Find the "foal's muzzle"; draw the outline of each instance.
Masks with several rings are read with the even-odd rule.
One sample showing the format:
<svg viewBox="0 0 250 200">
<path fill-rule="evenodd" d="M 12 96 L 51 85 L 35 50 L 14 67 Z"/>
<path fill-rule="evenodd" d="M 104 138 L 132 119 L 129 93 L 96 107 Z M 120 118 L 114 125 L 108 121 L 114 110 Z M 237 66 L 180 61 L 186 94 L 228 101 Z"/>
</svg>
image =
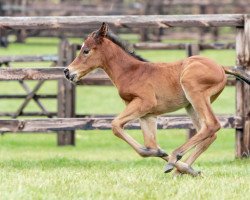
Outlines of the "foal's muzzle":
<svg viewBox="0 0 250 200">
<path fill-rule="evenodd" d="M 75 79 L 76 75 L 77 74 L 70 74 L 69 69 L 67 68 L 65 68 L 64 71 L 65 76 L 68 80 L 73 81 Z"/>
</svg>

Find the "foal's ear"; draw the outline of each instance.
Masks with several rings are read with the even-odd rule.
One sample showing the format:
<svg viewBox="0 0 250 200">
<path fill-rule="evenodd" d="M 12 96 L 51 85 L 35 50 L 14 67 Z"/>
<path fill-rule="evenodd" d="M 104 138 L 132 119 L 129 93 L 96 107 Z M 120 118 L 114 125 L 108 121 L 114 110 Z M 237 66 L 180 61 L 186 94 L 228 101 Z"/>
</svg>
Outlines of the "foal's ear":
<svg viewBox="0 0 250 200">
<path fill-rule="evenodd" d="M 107 35 L 108 29 L 108 25 L 104 22 L 103 22 L 100 28 L 97 32 L 97 37 L 105 37 Z"/>
</svg>

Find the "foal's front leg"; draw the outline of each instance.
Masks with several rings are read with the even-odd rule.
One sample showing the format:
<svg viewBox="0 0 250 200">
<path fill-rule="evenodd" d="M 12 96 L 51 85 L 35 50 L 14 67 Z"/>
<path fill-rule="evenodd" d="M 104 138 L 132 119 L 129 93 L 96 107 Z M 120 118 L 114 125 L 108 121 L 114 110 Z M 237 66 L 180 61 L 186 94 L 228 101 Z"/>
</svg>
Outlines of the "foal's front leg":
<svg viewBox="0 0 250 200">
<path fill-rule="evenodd" d="M 157 126 L 157 117 L 151 116 L 145 116 L 140 118 L 140 123 L 143 134 L 144 140 L 145 152 L 144 157 L 154 156 L 163 158 L 164 157 L 168 156 L 168 154 L 163 151 L 158 145 L 156 140 Z"/>
<path fill-rule="evenodd" d="M 143 131 L 145 143 L 145 146 L 143 146 L 136 141 L 123 130 L 124 125 L 128 122 L 146 115 L 150 109 L 150 103 L 143 102 L 141 99 L 135 99 L 127 105 L 126 109 L 112 121 L 112 129 L 114 134 L 125 141 L 140 155 L 144 157 L 155 156 L 160 157 L 167 156 L 167 154 L 158 148 L 156 142 L 155 137 L 155 133 L 156 131 L 149 127 L 147 122 L 148 118 L 143 118 L 141 119 L 141 123 Z M 155 126 L 156 122 L 156 118 L 155 120 L 151 121 L 151 125 Z"/>
</svg>

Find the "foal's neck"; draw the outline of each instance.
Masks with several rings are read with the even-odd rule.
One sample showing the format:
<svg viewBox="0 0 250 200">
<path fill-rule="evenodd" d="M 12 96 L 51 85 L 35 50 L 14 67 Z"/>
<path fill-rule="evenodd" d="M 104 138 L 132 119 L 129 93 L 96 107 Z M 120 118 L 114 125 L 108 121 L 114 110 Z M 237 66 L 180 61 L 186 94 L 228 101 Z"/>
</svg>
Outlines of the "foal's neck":
<svg viewBox="0 0 250 200">
<path fill-rule="evenodd" d="M 114 84 L 118 87 L 119 87 L 119 81 L 122 77 L 127 76 L 133 71 L 140 66 L 141 67 L 142 67 L 143 62 L 138 60 L 130 55 L 126 52 L 120 47 L 107 39 L 105 39 L 105 41 L 103 45 L 103 48 L 105 48 L 104 53 L 104 62 L 103 69 L 108 75 Z"/>
</svg>

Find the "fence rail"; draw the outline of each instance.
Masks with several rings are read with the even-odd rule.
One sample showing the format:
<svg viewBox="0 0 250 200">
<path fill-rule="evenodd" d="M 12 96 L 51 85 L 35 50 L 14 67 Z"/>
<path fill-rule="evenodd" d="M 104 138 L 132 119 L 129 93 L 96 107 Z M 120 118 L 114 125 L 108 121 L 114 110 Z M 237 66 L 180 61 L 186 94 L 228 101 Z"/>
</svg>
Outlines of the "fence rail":
<svg viewBox="0 0 250 200">
<path fill-rule="evenodd" d="M 1 68 L 0 71 L 0 80 L 6 80 L 4 81 L 11 80 L 55 80 L 61 78 L 65 78 L 63 71 L 64 67 L 55 67 L 51 68 Z M 88 75 L 77 83 L 79 85 L 113 85 L 109 78 L 106 74 L 102 73 L 93 73 Z M 235 78 L 233 78 L 227 80 L 227 86 L 231 86 L 235 85 Z M 48 96 L 49 97 L 43 96 L 37 96 L 40 98 L 51 98 Z M 20 96 L 14 96 L 16 97 L 11 97 L 14 98 L 23 98 Z M 6 96 L 4 95 L 0 95 L 0 98 L 4 98 Z"/>
<path fill-rule="evenodd" d="M 63 17 L 65 16 L 58 17 L 60 16 L 51 17 L 47 16 L 41 17 L 0 17 L 0 28 L 13 29 L 50 29 L 83 28 L 87 28 L 100 26 L 101 22 L 106 22 L 110 25 L 118 27 L 132 28 L 153 27 L 161 28 L 180 27 L 244 27 L 244 15 L 240 14 L 214 14 L 212 15 L 139 15 L 133 15 L 125 16 L 127 15 L 115 16 L 71 16 Z"/>
<path fill-rule="evenodd" d="M 56 55 L 17 55 L 13 56 L 1 56 L 0 59 L 0 64 L 4 63 L 15 62 L 42 62 L 40 61 L 54 62 L 58 61 L 58 56 Z"/>
<path fill-rule="evenodd" d="M 78 130 L 111 129 L 111 122 L 114 118 L 58 118 L 54 119 L 43 119 L 21 120 L 0 120 L 0 132 L 45 132 L 66 130 L 67 131 Z M 176 128 L 189 129 L 193 128 L 193 125 L 189 117 L 179 116 L 170 116 L 166 117 L 158 117 L 158 128 L 165 129 L 172 129 Z M 219 120 L 223 128 L 242 128 L 242 122 L 241 118 L 233 116 L 220 116 Z M 126 124 L 126 128 L 131 129 L 139 129 L 140 125 L 137 121 Z"/>
<path fill-rule="evenodd" d="M 144 50 L 174 50 L 183 49 L 187 49 L 188 45 L 191 45 L 189 44 L 184 43 L 176 44 L 171 44 L 156 42 L 158 43 L 152 43 L 147 42 L 149 43 L 137 43 L 133 44 L 133 46 L 135 49 Z M 199 48 L 199 50 L 205 50 L 212 49 L 216 50 L 227 49 L 235 49 L 235 44 L 233 43 L 213 43 L 209 44 L 197 44 L 197 45 Z"/>
<path fill-rule="evenodd" d="M 0 69 L 1 71 L 0 76 L 0 80 L 54 80 L 58 79 L 63 78 L 65 77 L 63 71 L 63 67 L 52 67 L 48 68 L 4 68 Z"/>
</svg>

